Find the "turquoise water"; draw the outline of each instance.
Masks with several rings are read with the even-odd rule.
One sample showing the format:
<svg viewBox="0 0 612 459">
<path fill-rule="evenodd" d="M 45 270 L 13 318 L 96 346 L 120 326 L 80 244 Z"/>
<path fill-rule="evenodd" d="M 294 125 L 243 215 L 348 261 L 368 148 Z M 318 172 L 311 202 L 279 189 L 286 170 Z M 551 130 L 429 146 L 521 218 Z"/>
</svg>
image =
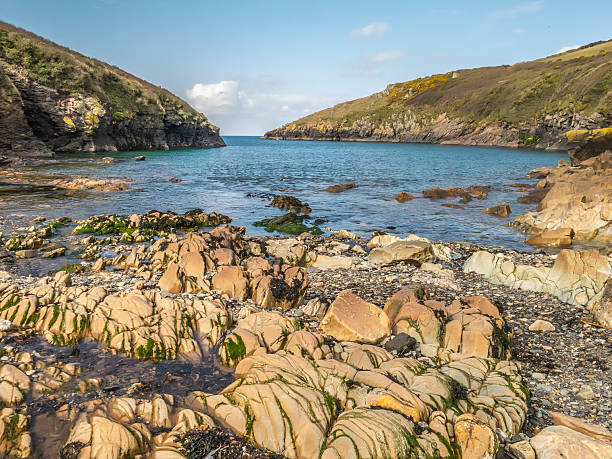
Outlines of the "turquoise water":
<svg viewBox="0 0 612 459">
<path fill-rule="evenodd" d="M 311 205 L 313 217 L 327 219 L 325 226 L 367 234 L 374 230 L 385 230 L 400 235 L 415 233 L 434 240 L 461 241 L 526 249 L 523 235 L 502 225 L 512 218 L 533 209 L 535 205 L 521 205 L 515 200 L 521 195 L 506 185 L 514 182 L 535 183 L 524 175 L 533 168 L 554 165 L 566 153 L 439 145 L 287 141 L 262 140 L 256 137 L 225 137 L 228 147 L 214 149 L 119 153 L 112 155 L 62 155 L 55 162 L 38 168 L 42 172 L 59 172 L 78 176 L 134 179 L 131 191 L 109 193 L 0 188 L 0 213 L 6 217 L 44 215 L 48 217 L 67 216 L 76 219 L 94 214 L 143 212 L 153 209 L 180 212 L 196 208 L 223 213 L 234 219 L 234 224 L 246 226 L 248 235 L 268 234 L 262 229 L 251 226 L 254 221 L 279 215 L 283 212 L 268 206 L 268 201 L 246 197 L 248 193 L 271 193 L 292 195 Z M 458 200 L 438 201 L 418 199 L 404 203 L 395 202 L 394 195 L 403 190 L 418 197 L 423 190 L 433 186 L 468 186 L 473 184 L 492 185 L 494 189 L 487 200 L 471 200 L 462 210 L 443 207 L 440 203 Z M 480 213 L 482 209 L 498 204 L 504 200 L 509 203 L 513 213 L 507 220 Z M 356 183 L 359 187 L 339 194 L 322 193 L 323 188 L 338 183 Z M 110 165 L 96 161 L 101 156 L 114 156 L 118 160 Z M 135 162 L 131 158 L 143 153 L 148 158 L 143 162 Z M 183 179 L 180 184 L 168 182 L 171 176 Z"/>
</svg>

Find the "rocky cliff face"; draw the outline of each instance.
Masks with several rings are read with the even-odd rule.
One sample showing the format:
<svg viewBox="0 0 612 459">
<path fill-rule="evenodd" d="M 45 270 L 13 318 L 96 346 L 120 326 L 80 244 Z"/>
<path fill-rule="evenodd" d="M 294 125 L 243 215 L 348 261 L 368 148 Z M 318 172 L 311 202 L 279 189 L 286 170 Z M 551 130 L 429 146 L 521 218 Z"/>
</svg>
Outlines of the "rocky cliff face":
<svg viewBox="0 0 612 459">
<path fill-rule="evenodd" d="M 185 102 L 163 89 L 150 84 L 116 68 L 86 57 L 7 24 L 0 23 L 0 156 L 6 160 L 17 157 L 50 157 L 55 152 L 108 152 L 126 150 L 152 150 L 197 147 L 216 147 L 225 145 L 219 134 L 219 129 Z"/>
<path fill-rule="evenodd" d="M 602 128 L 612 125 L 612 41 L 588 45 L 580 49 L 529 62 L 522 62 L 514 65 L 460 70 L 388 85 L 384 90 L 361 99 L 345 102 L 313 114 L 266 133 L 265 138 L 277 139 L 344 140 L 459 144 L 552 149 L 566 149 L 568 144 L 565 132 L 569 130 Z"/>
<path fill-rule="evenodd" d="M 568 144 L 565 132 L 574 129 L 595 129 L 612 124 L 612 118 L 601 113 L 586 115 L 566 110 L 562 112 L 546 115 L 529 124 L 525 123 L 518 126 L 503 121 L 491 122 L 469 122 L 449 117 L 446 113 L 430 119 L 424 118 L 417 112 L 410 111 L 400 114 L 394 114 L 382 123 L 370 120 L 366 117 L 357 120 L 350 125 L 334 125 L 328 122 L 300 124 L 292 123 L 266 133 L 265 138 L 271 139 L 294 140 L 365 141 L 454 144 L 483 146 L 522 147 L 549 149 L 568 149 Z"/>
</svg>

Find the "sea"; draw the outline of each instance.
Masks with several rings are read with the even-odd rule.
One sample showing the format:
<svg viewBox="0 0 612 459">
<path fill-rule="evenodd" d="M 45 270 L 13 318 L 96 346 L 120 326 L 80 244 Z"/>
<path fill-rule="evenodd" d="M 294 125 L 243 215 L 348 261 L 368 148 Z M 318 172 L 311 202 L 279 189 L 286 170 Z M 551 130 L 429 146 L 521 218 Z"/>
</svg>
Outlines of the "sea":
<svg viewBox="0 0 612 459">
<path fill-rule="evenodd" d="M 34 186 L 0 182 L 0 223 L 4 225 L 41 216 L 51 219 L 65 216 L 75 220 L 99 214 L 123 214 L 142 213 L 153 209 L 181 213 L 195 208 L 231 216 L 234 225 L 245 226 L 248 235 L 267 235 L 264 228 L 253 226 L 255 221 L 280 215 L 284 211 L 270 206 L 269 196 L 277 194 L 297 197 L 312 208 L 311 218 L 327 220 L 321 226 L 336 230 L 345 229 L 367 237 L 374 231 L 383 231 L 400 236 L 414 234 L 438 241 L 464 242 L 526 250 L 525 235 L 506 225 L 515 217 L 535 209 L 535 204 L 518 204 L 519 193 L 513 183 L 534 184 L 538 181 L 525 176 L 533 168 L 556 165 L 559 159 L 568 157 L 566 152 L 443 145 L 360 142 L 285 141 L 246 136 L 224 136 L 227 146 L 222 148 L 94 154 L 61 154 L 50 162 L 29 168 L 40 178 Z M 106 192 L 55 189 L 46 183 L 58 174 L 75 177 L 131 179 L 128 191 Z M 475 199 L 462 205 L 457 199 L 433 200 L 422 198 L 422 191 L 431 187 L 466 187 L 471 185 L 488 185 L 492 187 L 486 199 Z M 480 211 L 506 201 L 512 210 L 510 217 L 503 219 Z M 352 182 L 358 187 L 336 194 L 323 191 L 327 186 Z M 397 202 L 394 197 L 402 191 L 415 195 L 415 199 L 404 203 Z M 107 164 L 100 161 L 102 156 L 113 156 L 116 162 Z M 442 203 L 461 204 L 463 209 L 444 207 Z M 146 161 L 133 161 L 137 155 L 146 155 Z M 171 182 L 171 178 L 181 179 L 179 183 Z"/>
</svg>

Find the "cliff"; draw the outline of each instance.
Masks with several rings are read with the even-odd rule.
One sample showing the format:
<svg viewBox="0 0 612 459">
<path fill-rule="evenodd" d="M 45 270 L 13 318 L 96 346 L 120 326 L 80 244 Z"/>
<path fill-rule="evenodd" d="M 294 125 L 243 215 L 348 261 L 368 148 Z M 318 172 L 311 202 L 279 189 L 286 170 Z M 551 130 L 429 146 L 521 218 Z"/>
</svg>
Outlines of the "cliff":
<svg viewBox="0 0 612 459">
<path fill-rule="evenodd" d="M 0 158 L 8 159 L 18 157 L 50 157 L 55 152 L 106 152 L 132 150 L 147 150 L 198 147 L 215 147 L 225 145 L 219 134 L 219 129 L 210 123 L 205 116 L 171 93 L 112 66 L 85 56 L 6 23 L 0 22 Z"/>
<path fill-rule="evenodd" d="M 581 48 L 534 61 L 502 66 L 458 70 L 401 83 L 389 84 L 385 90 L 363 98 L 343 103 L 310 115 L 266 133 L 264 138 L 279 139 L 339 140 L 438 143 L 557 149 L 565 149 L 568 145 L 565 132 L 574 129 L 596 129 L 612 125 L 612 40 L 588 45 Z"/>
</svg>

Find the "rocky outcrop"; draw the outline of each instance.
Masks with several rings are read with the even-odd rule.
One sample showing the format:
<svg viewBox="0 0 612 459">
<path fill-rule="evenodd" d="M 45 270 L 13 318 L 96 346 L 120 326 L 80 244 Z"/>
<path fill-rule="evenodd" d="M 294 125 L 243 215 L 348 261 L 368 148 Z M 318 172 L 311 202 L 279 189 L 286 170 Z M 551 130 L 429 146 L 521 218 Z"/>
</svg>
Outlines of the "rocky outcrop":
<svg viewBox="0 0 612 459">
<path fill-rule="evenodd" d="M 211 124 L 205 116 L 171 93 L 109 65 L 86 57 L 10 25 L 0 22 L 0 157 L 8 158 L 23 157 L 50 157 L 55 152 L 105 152 L 127 150 L 152 150 L 197 147 L 216 147 L 225 145 L 219 134 L 219 129 Z"/>
<path fill-rule="evenodd" d="M 424 299 L 430 294 L 422 288 L 410 288 L 397 293 L 384 311 L 348 292 L 339 294 L 328 314 L 339 325 L 348 321 L 364 330 L 373 323 L 372 314 L 375 309 L 386 318 L 381 337 L 388 332 L 389 321 L 417 336 L 423 353 L 432 357 L 439 364 L 431 366 L 415 359 L 397 356 L 376 345 L 359 343 L 361 332 L 323 338 L 319 333 L 302 330 L 294 331 L 289 323 L 284 333 L 270 331 L 270 336 L 278 335 L 279 339 L 271 341 L 264 339 L 266 324 L 283 323 L 282 318 L 257 317 L 260 313 L 248 316 L 250 332 L 239 322 L 232 336 L 239 336 L 250 354 L 236 364 L 236 381 L 217 394 L 194 391 L 187 400 L 192 410 L 210 414 L 214 419 L 257 446 L 292 458 L 441 457 L 456 455 L 468 458 L 494 457 L 499 447 L 496 430 L 510 436 L 519 432 L 526 416 L 527 396 L 515 364 L 502 359 L 508 355 L 509 341 L 502 339 L 503 320 L 495 306 L 485 297 L 459 298 L 449 305 Z M 438 331 L 419 331 L 428 325 L 430 317 L 447 326 L 446 336 Z M 326 333 L 331 330 L 324 318 L 318 331 Z M 418 308 L 430 311 L 431 317 L 416 313 Z M 254 331 L 260 335 L 254 340 L 245 337 Z M 438 345 L 424 344 L 433 340 Z"/>
<path fill-rule="evenodd" d="M 491 283 L 505 285 L 519 289 L 553 294 L 565 302 L 587 306 L 599 321 L 607 326 L 612 326 L 609 295 L 609 280 L 612 273 L 612 262 L 608 257 L 601 255 L 595 250 L 579 252 L 567 249 L 560 251 L 552 268 L 542 266 L 538 267 L 514 263 L 510 260 L 485 251 L 479 251 L 473 254 L 464 264 L 464 272 L 471 272 L 483 275 Z"/>
<path fill-rule="evenodd" d="M 564 229 L 573 231 L 575 240 L 591 241 L 601 244 L 609 244 L 612 240 L 612 152 L 606 152 L 598 156 L 587 159 L 575 167 L 564 165 L 533 170 L 528 175 L 541 179 L 537 187 L 545 194 L 535 211 L 517 217 L 511 225 L 525 232 L 540 234 L 547 231 Z"/>
<path fill-rule="evenodd" d="M 606 128 L 590 130 L 585 129 L 581 130 L 572 130 L 567 132 L 566 136 L 568 140 L 569 148 L 568 152 L 574 166 L 585 160 L 599 155 L 607 150 L 612 150 L 612 127 L 606 127 Z"/>
</svg>

